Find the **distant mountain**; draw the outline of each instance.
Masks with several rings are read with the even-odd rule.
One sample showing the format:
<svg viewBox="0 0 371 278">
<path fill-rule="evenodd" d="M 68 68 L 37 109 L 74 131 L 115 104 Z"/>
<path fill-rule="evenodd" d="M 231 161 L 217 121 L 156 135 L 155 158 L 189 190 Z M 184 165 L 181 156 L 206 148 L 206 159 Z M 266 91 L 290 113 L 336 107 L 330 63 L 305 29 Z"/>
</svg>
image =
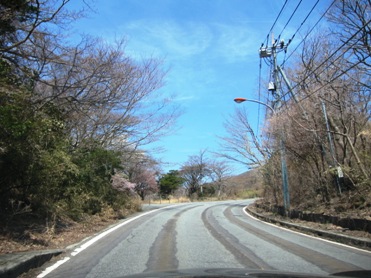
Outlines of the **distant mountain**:
<svg viewBox="0 0 371 278">
<path fill-rule="evenodd" d="M 261 189 L 262 187 L 262 183 L 260 174 L 258 169 L 253 169 L 238 175 L 230 177 L 228 180 L 231 185 L 233 185 L 244 188 L 249 189 Z"/>
</svg>

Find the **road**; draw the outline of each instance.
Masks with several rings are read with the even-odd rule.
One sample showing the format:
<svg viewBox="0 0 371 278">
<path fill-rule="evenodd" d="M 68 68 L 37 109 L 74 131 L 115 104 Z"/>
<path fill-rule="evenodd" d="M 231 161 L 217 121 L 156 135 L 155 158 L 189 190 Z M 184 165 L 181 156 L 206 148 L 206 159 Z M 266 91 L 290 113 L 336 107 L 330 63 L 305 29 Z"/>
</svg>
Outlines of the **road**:
<svg viewBox="0 0 371 278">
<path fill-rule="evenodd" d="M 97 238 L 93 238 L 77 247 L 57 264 L 52 265 L 41 273 L 39 277 L 116 277 L 145 272 L 178 269 L 203 268 L 242 268 L 302 272 L 314 274 L 325 274 L 343 271 L 371 269 L 371 252 L 361 250 L 299 234 L 260 221 L 246 214 L 243 208 L 253 200 L 200 203 L 190 203 L 170 206 L 146 212 L 138 216 L 127 219 L 113 230 L 108 230 Z"/>
</svg>

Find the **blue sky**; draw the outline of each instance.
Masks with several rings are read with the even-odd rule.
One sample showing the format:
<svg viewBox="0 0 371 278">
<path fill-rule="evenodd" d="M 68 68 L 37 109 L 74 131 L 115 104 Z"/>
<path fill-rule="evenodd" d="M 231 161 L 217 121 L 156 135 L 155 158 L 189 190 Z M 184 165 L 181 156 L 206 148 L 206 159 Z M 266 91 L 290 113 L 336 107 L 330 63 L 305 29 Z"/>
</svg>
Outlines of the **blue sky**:
<svg viewBox="0 0 371 278">
<path fill-rule="evenodd" d="M 233 101 L 234 97 L 258 98 L 259 57 L 258 52 L 260 45 L 264 42 L 271 27 L 285 1 L 281 0 L 93 0 L 75 1 L 69 6 L 73 8 L 83 7 L 85 1 L 96 12 L 90 12 L 86 18 L 80 20 L 75 24 L 76 32 L 98 36 L 109 42 L 122 37 L 127 39 L 126 53 L 134 58 L 153 57 L 164 59 L 164 67 L 170 69 L 165 80 L 166 84 L 160 91 L 165 95 L 175 95 L 174 101 L 178 102 L 185 111 L 178 121 L 178 129 L 175 134 L 165 137 L 157 143 L 165 147 L 165 152 L 155 155 L 169 164 L 164 165 L 164 170 L 177 169 L 192 155 L 197 155 L 201 150 L 218 151 L 220 142 L 217 136 L 225 136 L 224 121 L 232 114 L 237 105 Z M 298 28 L 316 1 L 310 0 L 303 0 L 292 19 L 280 37 L 288 40 Z M 293 50 L 300 39 L 301 32 L 305 32 L 316 22 L 323 12 L 330 4 L 330 0 L 320 0 L 316 8 L 296 36 L 288 51 Z M 273 30 L 276 36 L 280 33 L 300 0 L 289 0 Z M 257 119 L 263 119 L 264 106 L 258 109 L 258 104 L 244 102 L 247 107 L 253 128 L 258 126 Z M 247 170 L 244 166 L 234 164 L 234 173 L 240 173 Z M 262 79 L 268 79 L 268 68 L 263 64 Z M 266 98 L 267 90 L 262 87 L 261 99 Z"/>
</svg>

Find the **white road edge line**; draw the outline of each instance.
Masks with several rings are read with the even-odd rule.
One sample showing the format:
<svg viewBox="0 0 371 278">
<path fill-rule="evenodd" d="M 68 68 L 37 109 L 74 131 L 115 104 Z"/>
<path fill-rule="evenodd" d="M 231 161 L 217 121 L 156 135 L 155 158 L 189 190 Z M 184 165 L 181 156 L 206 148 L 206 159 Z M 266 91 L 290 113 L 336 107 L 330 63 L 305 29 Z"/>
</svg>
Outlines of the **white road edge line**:
<svg viewBox="0 0 371 278">
<path fill-rule="evenodd" d="M 313 236 L 303 233 L 286 228 L 261 220 L 248 213 L 245 209 L 247 206 L 242 209 L 245 214 L 249 217 L 253 218 L 253 219 L 268 225 L 287 231 L 301 235 L 314 239 L 320 240 L 325 242 L 353 249 L 371 254 L 371 251 L 370 251 L 363 249 L 362 249 L 348 245 L 333 241 L 332 241 L 318 237 Z"/>
<path fill-rule="evenodd" d="M 61 265 L 68 261 L 71 258 L 69 257 L 64 257 L 64 258 L 58 261 L 54 264 L 51 266 L 46 268 L 42 273 L 37 276 L 37 278 L 42 278 L 49 274 L 50 273 Z"/>
<path fill-rule="evenodd" d="M 131 218 L 126 221 L 119 224 L 101 233 L 74 250 L 71 254 L 73 256 L 75 256 L 81 252 L 100 239 L 114 231 L 123 226 L 139 218 L 154 212 L 168 207 L 164 207 L 164 208 L 153 210 L 147 212 L 139 215 L 135 217 Z"/>
<path fill-rule="evenodd" d="M 71 254 L 71 256 L 75 256 L 81 252 L 100 239 L 112 232 L 123 226 L 128 224 L 133 221 L 144 216 L 173 206 L 175 205 L 170 205 L 172 206 L 168 206 L 161 208 L 152 210 L 141 214 L 135 217 L 131 218 L 126 221 L 119 224 L 109 229 L 94 237 L 74 250 Z M 69 257 L 64 257 L 64 258 L 58 261 L 54 264 L 51 266 L 47 268 L 41 273 L 36 277 L 38 278 L 42 278 L 44 277 L 53 271 L 66 262 L 71 258 Z"/>
</svg>

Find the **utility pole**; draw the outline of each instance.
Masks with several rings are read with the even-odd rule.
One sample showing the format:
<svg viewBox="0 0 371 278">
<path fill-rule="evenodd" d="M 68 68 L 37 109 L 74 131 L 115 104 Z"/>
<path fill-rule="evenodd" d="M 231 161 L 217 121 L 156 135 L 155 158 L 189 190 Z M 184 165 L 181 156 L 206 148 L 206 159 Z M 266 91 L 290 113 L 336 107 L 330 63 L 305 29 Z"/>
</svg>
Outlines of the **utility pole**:
<svg viewBox="0 0 371 278">
<path fill-rule="evenodd" d="M 326 107 L 324 101 L 321 101 L 322 108 L 325 120 L 326 125 L 326 129 L 328 137 L 328 139 L 330 147 L 330 152 L 332 157 L 333 167 L 337 169 L 336 180 L 336 184 L 340 195 L 341 193 L 341 188 L 339 178 L 342 178 L 342 174 L 341 167 L 339 166 L 337 166 L 337 162 L 336 162 L 334 146 L 331 135 L 329 123 L 327 115 Z"/>
<path fill-rule="evenodd" d="M 269 90 L 273 95 L 275 99 L 273 106 L 273 110 L 277 111 L 281 108 L 282 104 L 282 96 L 280 90 L 280 85 L 278 75 L 280 69 L 277 63 L 277 52 L 286 51 L 287 47 L 283 41 L 277 42 L 272 35 L 272 46 L 263 48 L 263 45 L 260 49 L 259 54 L 260 58 L 266 58 L 271 57 L 272 59 L 273 70 L 272 74 L 273 80 L 273 85 L 271 81 L 269 85 Z M 286 157 L 285 134 L 283 128 L 281 132 L 280 145 L 281 167 L 283 196 L 285 213 L 288 214 L 290 207 L 290 200 L 289 187 L 287 165 L 286 161 Z"/>
<path fill-rule="evenodd" d="M 282 96 L 280 90 L 280 84 L 278 74 L 280 74 L 286 85 L 292 98 L 302 111 L 305 120 L 309 121 L 308 115 L 298 100 L 293 92 L 292 87 L 282 68 L 277 63 L 277 53 L 283 51 L 287 52 L 287 47 L 291 41 L 289 41 L 286 45 L 283 40 L 279 42 L 274 39 L 272 34 L 272 47 L 264 47 L 262 45 L 259 52 L 260 58 L 271 58 L 273 67 L 272 76 L 273 82 L 270 82 L 268 90 L 272 93 L 275 99 L 274 108 L 276 110 L 280 109 L 282 105 Z M 289 194 L 287 173 L 286 158 L 285 160 L 286 152 L 284 141 L 284 133 L 282 130 L 281 139 L 281 155 L 282 173 L 283 185 L 284 203 L 286 212 L 290 205 L 289 200 Z M 341 167 L 337 165 L 334 148 L 330 133 L 325 104 L 321 102 L 323 113 L 325 118 L 329 144 L 332 161 L 328 161 L 329 165 L 336 167 L 338 173 L 336 177 L 336 186 L 340 195 L 341 193 L 341 188 L 339 180 L 342 175 Z M 327 157 L 324 146 L 320 143 L 324 157 Z M 314 130 L 314 134 L 318 142 L 320 142 L 318 133 Z"/>
</svg>

